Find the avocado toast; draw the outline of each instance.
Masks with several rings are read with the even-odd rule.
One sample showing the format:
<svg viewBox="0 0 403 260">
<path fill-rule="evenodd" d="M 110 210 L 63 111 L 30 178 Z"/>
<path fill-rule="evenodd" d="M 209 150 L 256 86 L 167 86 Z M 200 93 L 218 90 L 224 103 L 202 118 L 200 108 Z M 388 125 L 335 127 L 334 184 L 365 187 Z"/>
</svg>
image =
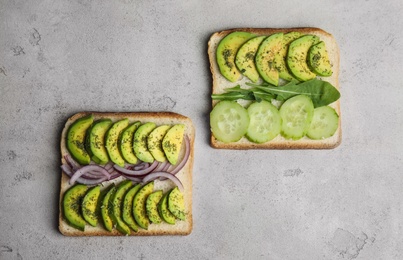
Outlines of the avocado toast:
<svg viewBox="0 0 403 260">
<path fill-rule="evenodd" d="M 182 115 L 169 112 L 129 112 L 125 113 L 101 112 L 79 112 L 68 119 L 62 132 L 60 142 L 62 173 L 60 185 L 59 216 L 59 231 L 66 236 L 113 236 L 184 235 L 191 234 L 193 224 L 192 213 L 192 176 L 195 130 L 190 119 Z M 153 158 L 151 163 L 142 162 L 133 152 L 134 129 L 150 123 L 154 124 L 156 130 L 158 126 L 166 126 L 163 135 L 158 130 L 160 152 L 158 161 Z M 163 221 L 159 223 L 151 222 L 147 214 L 145 202 L 152 191 L 157 191 L 167 196 L 174 210 L 181 209 L 185 217 L 181 219 L 175 218 L 174 224 Z M 98 174 L 106 169 L 110 175 L 107 179 L 104 175 L 95 181 L 95 177 L 73 176 L 84 169 L 95 167 L 95 170 L 87 174 Z M 183 199 L 178 202 L 175 195 L 170 196 L 171 192 L 179 189 Z M 177 148 L 173 154 L 170 149 L 169 158 L 165 157 L 164 147 Z M 102 161 L 91 152 L 101 148 L 105 148 L 95 154 L 102 154 Z M 139 174 L 149 168 L 155 167 L 146 174 L 138 175 L 128 175 L 132 173 Z M 131 131 L 131 144 L 127 146 L 127 132 Z M 96 133 L 96 142 L 89 142 L 92 132 Z M 108 122 L 102 131 L 99 127 L 93 128 L 103 122 Z M 126 159 L 128 153 L 133 153 L 130 162 Z M 151 144 L 156 145 L 155 134 Z M 128 151 L 121 153 L 125 147 L 129 147 Z M 175 162 L 169 162 L 176 155 Z M 175 141 L 169 136 L 175 136 Z M 116 149 L 110 149 L 117 144 Z M 168 136 L 169 129 L 173 130 Z M 118 132 L 112 132 L 119 128 Z M 154 200 L 156 207 L 158 202 Z M 126 157 L 121 156 L 126 153 Z"/>
<path fill-rule="evenodd" d="M 212 34 L 208 43 L 208 54 L 212 79 L 212 112 L 218 103 L 222 103 L 219 109 L 221 114 L 212 113 L 210 117 L 211 127 L 211 147 L 222 149 L 329 149 L 337 147 L 341 141 L 341 128 L 339 73 L 339 48 L 333 35 L 319 28 L 236 28 L 217 32 Z M 274 93 L 289 89 L 298 90 L 298 85 L 303 89 L 313 89 L 309 84 L 318 85 L 321 89 L 330 90 L 332 97 L 327 105 L 332 111 L 325 111 L 326 115 L 330 114 L 332 131 L 330 131 L 330 136 L 319 136 L 312 134 L 308 137 L 308 130 L 311 120 L 318 120 L 318 116 L 313 116 L 313 109 L 319 106 L 314 100 L 313 104 L 308 104 L 310 112 L 303 116 L 309 117 L 300 133 L 293 135 L 288 133 L 285 125 L 280 127 L 285 120 L 278 120 L 276 114 L 276 136 L 271 138 L 251 138 L 247 132 L 257 133 L 262 130 L 257 127 L 248 132 L 248 123 L 252 121 L 244 111 L 237 112 L 232 115 L 220 111 L 225 111 L 247 110 L 252 103 L 259 103 L 263 107 L 270 107 L 279 110 L 286 100 L 277 98 L 281 96 L 265 92 L 267 88 Z M 218 118 L 238 118 L 238 122 L 216 122 Z M 320 98 L 329 97 L 328 92 L 324 94 L 318 92 Z M 261 102 L 270 95 L 269 105 Z M 227 40 L 229 37 L 238 39 L 234 44 Z M 237 134 L 231 139 L 224 138 L 233 133 Z M 232 71 L 231 77 L 221 71 Z M 313 45 L 311 56 L 308 55 L 308 51 Z M 252 89 L 259 89 L 255 92 L 248 91 Z M 326 53 L 320 52 L 325 47 Z M 282 53 L 282 59 L 277 58 Z M 223 63 L 220 57 L 225 57 Z M 321 58 L 327 58 L 323 63 Z M 290 125 L 295 122 L 285 122 Z M 267 131 L 266 136 L 272 134 Z M 262 109 L 253 108 L 254 111 Z M 322 122 L 315 124 L 321 126 Z M 256 140 L 269 140 L 260 142 Z M 302 58 L 297 55 L 303 54 Z M 228 67 L 232 69 L 222 69 Z"/>
</svg>

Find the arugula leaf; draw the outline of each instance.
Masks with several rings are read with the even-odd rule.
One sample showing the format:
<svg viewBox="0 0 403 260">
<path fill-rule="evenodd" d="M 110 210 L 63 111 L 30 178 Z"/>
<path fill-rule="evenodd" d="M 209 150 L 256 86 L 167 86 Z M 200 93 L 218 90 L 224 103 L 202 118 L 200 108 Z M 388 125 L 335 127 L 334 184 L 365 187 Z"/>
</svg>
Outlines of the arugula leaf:
<svg viewBox="0 0 403 260">
<path fill-rule="evenodd" d="M 303 94 L 311 98 L 315 108 L 328 105 L 336 101 L 340 98 L 340 93 L 333 85 L 328 82 L 317 79 L 313 79 L 308 81 L 300 83 L 297 81 L 293 80 L 282 86 L 276 86 L 266 83 L 260 85 L 249 83 L 245 83 L 252 88 L 248 89 L 243 89 L 238 85 L 234 87 L 225 89 L 225 93 L 219 94 L 213 94 L 211 97 L 216 100 L 230 100 L 232 101 L 240 99 L 249 100 L 254 100 L 258 102 L 263 100 L 271 102 L 273 98 L 279 101 L 284 101 L 294 96 Z"/>
<path fill-rule="evenodd" d="M 213 94 L 211 95 L 212 99 L 217 100 L 224 100 L 235 101 L 239 99 L 251 100 L 255 100 L 255 98 L 252 91 L 246 94 L 241 92 L 229 92 L 227 93 L 217 94 Z"/>
<path fill-rule="evenodd" d="M 211 95 L 212 99 L 217 100 L 224 100 L 235 101 L 239 99 L 256 101 L 259 102 L 263 100 L 268 101 L 270 102 L 274 97 L 273 95 L 263 91 L 257 89 L 253 90 L 243 89 L 238 85 L 238 86 L 231 88 L 226 89 L 226 92 L 221 94 L 213 94 Z"/>
<path fill-rule="evenodd" d="M 240 85 L 237 85 L 237 86 L 230 88 L 225 89 L 226 92 L 221 94 L 213 94 L 211 95 L 212 99 L 217 100 L 224 100 L 235 101 L 239 99 L 251 100 L 255 100 L 255 98 L 252 92 L 248 90 L 244 89 L 241 88 Z"/>
<path fill-rule="evenodd" d="M 254 95 L 255 99 L 257 102 L 261 102 L 262 100 L 270 102 L 271 102 L 273 98 L 274 100 L 274 95 L 261 91 L 260 91 L 254 90 L 256 91 L 252 91 L 253 95 Z"/>
<path fill-rule="evenodd" d="M 299 95 L 305 95 L 311 98 L 315 107 L 325 106 L 332 103 L 340 98 L 340 92 L 331 84 L 329 82 L 316 79 L 313 79 L 308 81 L 297 84 L 298 82 L 292 81 L 285 85 L 276 87 L 272 85 L 266 84 L 258 85 L 247 83 L 246 84 L 256 89 L 266 92 L 270 94 L 275 95 L 277 100 L 282 101 L 286 100 L 294 96 Z"/>
</svg>

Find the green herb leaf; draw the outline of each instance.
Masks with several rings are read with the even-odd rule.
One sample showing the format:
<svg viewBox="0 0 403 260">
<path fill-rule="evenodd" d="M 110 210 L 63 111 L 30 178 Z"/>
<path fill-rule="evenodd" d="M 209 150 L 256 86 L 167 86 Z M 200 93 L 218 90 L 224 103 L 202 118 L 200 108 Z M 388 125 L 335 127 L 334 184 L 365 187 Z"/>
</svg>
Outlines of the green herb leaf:
<svg viewBox="0 0 403 260">
<path fill-rule="evenodd" d="M 276 100 L 283 101 L 297 95 L 305 95 L 311 98 L 315 107 L 325 106 L 330 104 L 336 101 L 340 98 L 340 92 L 331 84 L 329 82 L 316 79 L 314 79 L 298 84 L 294 80 L 285 85 L 278 87 L 266 84 L 262 85 L 258 85 L 247 83 L 246 84 L 254 88 L 276 96 Z"/>
<path fill-rule="evenodd" d="M 239 99 L 250 100 L 255 100 L 255 98 L 253 94 L 254 93 L 250 91 L 248 92 L 239 92 L 233 91 L 231 92 L 219 94 L 213 94 L 211 95 L 212 99 L 217 100 L 224 100 L 235 101 Z"/>
<path fill-rule="evenodd" d="M 256 101 L 258 102 L 265 101 L 271 102 L 272 100 L 273 98 L 274 100 L 274 95 L 266 93 L 266 92 L 256 90 L 252 92 Z"/>
</svg>

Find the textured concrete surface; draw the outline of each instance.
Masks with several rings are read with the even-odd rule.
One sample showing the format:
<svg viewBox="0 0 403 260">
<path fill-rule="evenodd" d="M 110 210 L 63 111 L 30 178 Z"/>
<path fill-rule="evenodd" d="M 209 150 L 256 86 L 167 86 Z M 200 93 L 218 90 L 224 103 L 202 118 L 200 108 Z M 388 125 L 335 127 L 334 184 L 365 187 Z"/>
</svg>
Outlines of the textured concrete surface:
<svg viewBox="0 0 403 260">
<path fill-rule="evenodd" d="M 402 0 L 380 1 L 369 0 L 299 1 L 137 1 L 131 0 L 109 1 L 77 0 L 68 1 L 48 0 L 30 1 L 16 0 L 0 2 L 0 259 L 337 259 L 403 259 L 403 170 L 402 166 L 403 94 L 403 4 Z M 71 238 L 62 236 L 57 230 L 59 179 L 59 135 L 65 120 L 74 113 L 83 110 L 106 111 L 145 111 L 168 110 L 184 114 L 192 118 L 197 130 L 194 172 L 194 229 L 191 235 L 184 237 L 117 237 Z M 208 120 L 211 78 L 206 54 L 208 37 L 215 31 L 235 27 L 289 27 L 310 26 L 320 27 L 335 35 L 341 50 L 341 75 L 343 143 L 337 149 L 322 151 L 227 151 L 210 149 Z"/>
</svg>

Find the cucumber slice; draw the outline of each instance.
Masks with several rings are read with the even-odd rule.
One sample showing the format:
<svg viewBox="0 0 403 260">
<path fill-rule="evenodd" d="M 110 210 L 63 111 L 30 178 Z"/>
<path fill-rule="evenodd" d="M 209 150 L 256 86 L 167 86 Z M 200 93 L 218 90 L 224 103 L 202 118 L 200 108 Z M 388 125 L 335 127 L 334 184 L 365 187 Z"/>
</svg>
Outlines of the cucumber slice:
<svg viewBox="0 0 403 260">
<path fill-rule="evenodd" d="M 314 111 L 313 101 L 308 97 L 304 95 L 297 95 L 285 101 L 280 108 L 279 112 L 282 119 L 282 128 L 281 133 L 285 138 L 290 139 L 297 140 L 302 138 L 307 132 L 311 123 Z"/>
<path fill-rule="evenodd" d="M 239 104 L 234 101 L 222 101 L 217 103 L 213 109 L 210 114 L 210 122 L 211 130 L 215 138 L 218 140 L 226 143 L 239 141 L 246 133 L 248 128 L 249 122 L 249 116 L 247 110 Z"/>
<path fill-rule="evenodd" d="M 249 140 L 256 143 L 262 143 L 270 141 L 274 138 L 280 133 L 281 129 L 281 118 L 278 110 L 275 106 L 270 103 L 266 101 L 262 101 L 258 103 L 256 102 L 250 105 L 247 110 L 250 118 L 250 123 L 246 135 Z"/>
<path fill-rule="evenodd" d="M 323 106 L 314 109 L 314 113 L 307 135 L 311 139 L 318 140 L 328 138 L 334 135 L 334 134 L 338 128 L 339 124 L 339 117 L 336 111 L 332 108 L 328 106 Z"/>
</svg>

